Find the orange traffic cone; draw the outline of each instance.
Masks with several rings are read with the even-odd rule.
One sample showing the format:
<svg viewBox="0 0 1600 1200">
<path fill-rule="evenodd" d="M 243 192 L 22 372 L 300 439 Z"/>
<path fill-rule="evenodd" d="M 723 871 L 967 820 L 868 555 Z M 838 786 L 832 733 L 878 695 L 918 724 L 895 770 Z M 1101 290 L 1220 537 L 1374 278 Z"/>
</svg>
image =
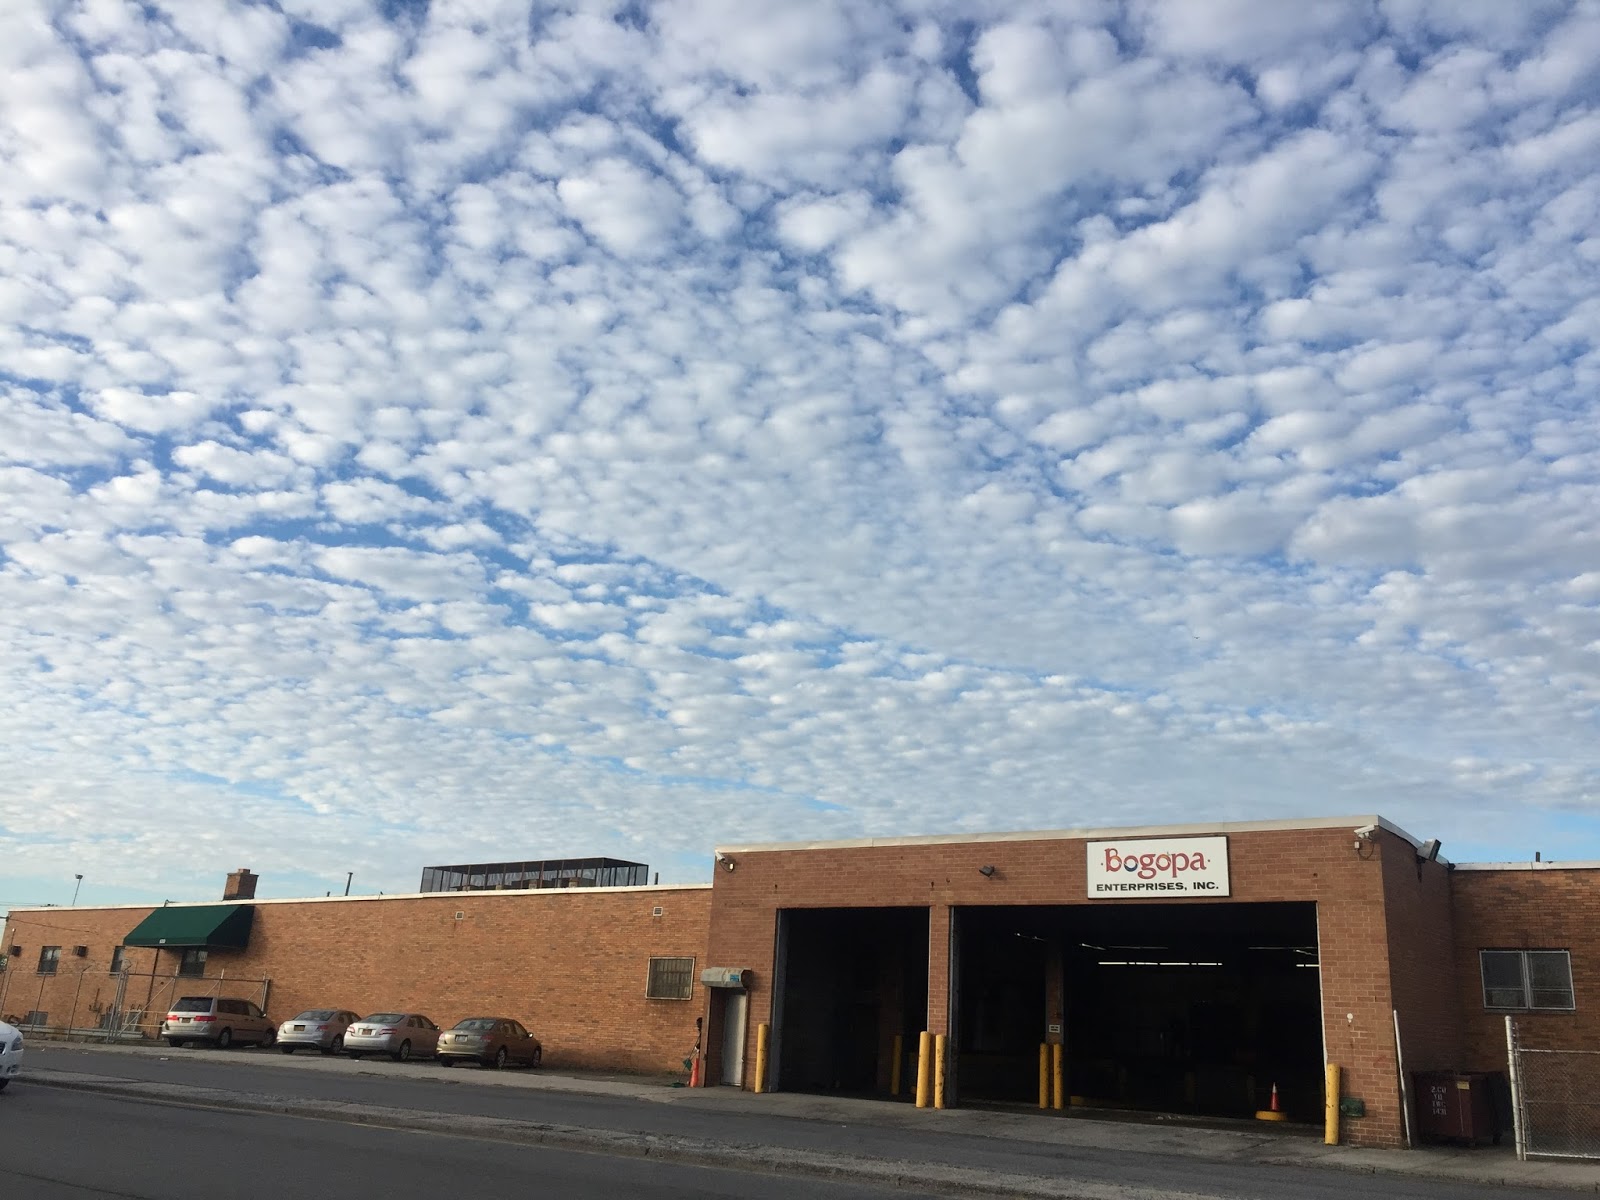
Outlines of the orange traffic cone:
<svg viewBox="0 0 1600 1200">
<path fill-rule="evenodd" d="M 1255 1113 L 1255 1119 L 1269 1121 L 1282 1121 L 1287 1120 L 1287 1114 L 1281 1110 L 1276 1082 L 1271 1084 L 1269 1108 L 1265 1110 L 1260 1110 Z"/>
</svg>

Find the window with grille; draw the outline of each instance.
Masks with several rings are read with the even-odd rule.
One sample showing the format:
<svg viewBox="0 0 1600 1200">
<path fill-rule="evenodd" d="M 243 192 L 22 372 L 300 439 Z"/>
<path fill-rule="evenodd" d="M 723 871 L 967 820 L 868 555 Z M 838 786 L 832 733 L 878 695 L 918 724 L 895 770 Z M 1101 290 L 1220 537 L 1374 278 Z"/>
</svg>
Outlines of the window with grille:
<svg viewBox="0 0 1600 1200">
<path fill-rule="evenodd" d="M 53 975 L 57 973 L 61 948 L 57 946 L 45 946 L 41 948 L 38 962 L 37 973 L 41 975 Z"/>
<path fill-rule="evenodd" d="M 1479 953 L 1485 1009 L 1507 1011 L 1573 1011 L 1575 1003 L 1569 951 L 1564 950 L 1484 950 Z"/>
<path fill-rule="evenodd" d="M 647 983 L 647 999 L 688 1000 L 692 997 L 694 958 L 662 957 L 650 959 Z"/>
<path fill-rule="evenodd" d="M 178 976 L 200 977 L 204 975 L 207 956 L 207 949 L 199 947 L 191 947 L 183 950 L 178 970 Z"/>
</svg>

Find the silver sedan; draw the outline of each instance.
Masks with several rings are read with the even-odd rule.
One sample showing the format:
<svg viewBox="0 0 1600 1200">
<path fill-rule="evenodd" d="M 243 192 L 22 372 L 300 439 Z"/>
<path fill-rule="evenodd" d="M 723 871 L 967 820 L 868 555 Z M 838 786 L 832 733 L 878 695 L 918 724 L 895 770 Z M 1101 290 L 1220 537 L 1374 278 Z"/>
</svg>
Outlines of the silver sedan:
<svg viewBox="0 0 1600 1200">
<path fill-rule="evenodd" d="M 358 1014 L 347 1010 L 316 1009 L 303 1012 L 278 1026 L 277 1045 L 284 1054 L 292 1054 L 297 1048 L 316 1049 L 327 1055 L 340 1053 L 344 1048 L 344 1040 L 347 1028 L 359 1020 Z"/>
<path fill-rule="evenodd" d="M 344 1050 L 352 1058 L 358 1059 L 365 1053 L 385 1053 L 398 1062 L 414 1057 L 430 1057 L 435 1054 L 440 1032 L 439 1027 L 427 1017 L 418 1013 L 384 1012 L 365 1016 L 348 1028 L 344 1036 Z"/>
</svg>

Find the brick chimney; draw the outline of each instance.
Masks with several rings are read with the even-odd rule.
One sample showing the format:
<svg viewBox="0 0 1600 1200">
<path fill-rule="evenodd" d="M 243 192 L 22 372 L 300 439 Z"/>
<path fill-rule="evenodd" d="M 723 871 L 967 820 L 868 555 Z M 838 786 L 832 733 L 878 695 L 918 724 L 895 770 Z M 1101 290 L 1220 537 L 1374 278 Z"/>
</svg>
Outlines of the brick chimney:
<svg viewBox="0 0 1600 1200">
<path fill-rule="evenodd" d="M 248 900 L 255 898 L 258 876 L 245 867 L 227 875 L 223 901 Z"/>
</svg>

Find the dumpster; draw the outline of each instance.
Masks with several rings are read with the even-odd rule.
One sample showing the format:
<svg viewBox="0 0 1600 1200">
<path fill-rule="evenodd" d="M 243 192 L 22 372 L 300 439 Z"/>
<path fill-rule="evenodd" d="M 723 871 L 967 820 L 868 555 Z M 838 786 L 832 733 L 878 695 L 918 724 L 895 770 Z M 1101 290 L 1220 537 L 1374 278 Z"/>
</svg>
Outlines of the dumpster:
<svg viewBox="0 0 1600 1200">
<path fill-rule="evenodd" d="M 1493 1081 L 1490 1075 L 1482 1073 L 1422 1072 L 1414 1076 L 1419 1136 L 1422 1141 L 1476 1144 L 1491 1142 L 1498 1144 L 1500 1136 L 1492 1091 Z"/>
</svg>

